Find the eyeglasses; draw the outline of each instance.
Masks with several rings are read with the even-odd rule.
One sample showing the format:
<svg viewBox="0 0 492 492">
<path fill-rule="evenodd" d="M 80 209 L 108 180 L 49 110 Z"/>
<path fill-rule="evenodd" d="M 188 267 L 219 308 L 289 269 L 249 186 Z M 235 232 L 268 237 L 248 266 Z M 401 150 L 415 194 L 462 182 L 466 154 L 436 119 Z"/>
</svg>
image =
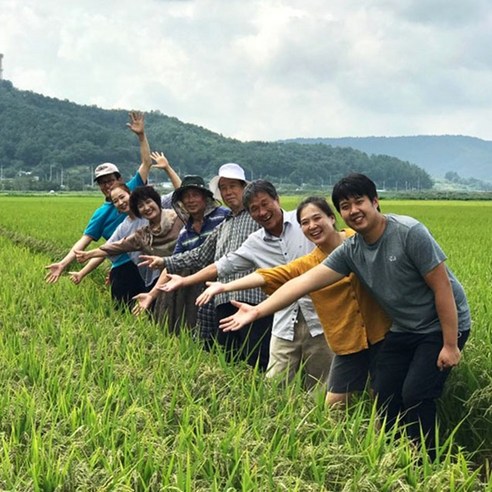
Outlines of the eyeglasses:
<svg viewBox="0 0 492 492">
<path fill-rule="evenodd" d="M 100 179 L 97 182 L 100 187 L 111 185 L 117 181 L 117 179 L 113 177 L 112 178 Z"/>
</svg>

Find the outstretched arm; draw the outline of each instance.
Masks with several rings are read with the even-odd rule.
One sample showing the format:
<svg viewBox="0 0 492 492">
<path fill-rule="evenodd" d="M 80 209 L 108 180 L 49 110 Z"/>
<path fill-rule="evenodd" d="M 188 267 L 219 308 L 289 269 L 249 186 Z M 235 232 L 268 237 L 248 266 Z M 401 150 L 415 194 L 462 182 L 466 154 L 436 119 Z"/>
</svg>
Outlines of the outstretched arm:
<svg viewBox="0 0 492 492">
<path fill-rule="evenodd" d="M 155 164 L 152 165 L 153 168 L 161 169 L 166 172 L 172 184 L 175 189 L 179 188 L 181 185 L 181 179 L 171 166 L 169 162 L 165 156 L 162 152 L 152 152 L 150 155 Z"/>
<path fill-rule="evenodd" d="M 150 147 L 145 134 L 144 116 L 143 112 L 133 111 L 129 113 L 129 121 L 126 126 L 137 135 L 139 141 L 140 147 L 141 164 L 138 170 L 142 180 L 145 184 L 147 182 L 149 173 L 152 163 L 150 152 Z"/>
<path fill-rule="evenodd" d="M 191 275 L 185 277 L 178 275 L 168 275 L 168 281 L 164 285 L 160 286 L 160 290 L 167 292 L 171 292 L 181 288 L 186 287 L 197 284 L 202 283 L 208 280 L 214 280 L 217 276 L 217 269 L 214 263 Z"/>
<path fill-rule="evenodd" d="M 44 268 L 49 270 L 45 277 L 47 283 L 53 283 L 57 282 L 59 278 L 68 265 L 75 259 L 75 250 L 83 250 L 92 242 L 92 238 L 89 236 L 84 234 L 72 247 L 65 257 L 59 262 L 50 264 Z"/>
<path fill-rule="evenodd" d="M 332 284 L 343 278 L 345 276 L 321 264 L 301 275 L 293 279 L 286 283 L 265 300 L 256 306 L 248 306 L 253 309 L 249 309 L 240 303 L 232 301 L 235 306 L 240 308 L 236 314 L 220 321 L 220 326 L 224 331 L 237 330 L 257 319 L 270 315 L 289 305 L 301 297 L 311 292 Z"/>
<path fill-rule="evenodd" d="M 208 288 L 203 291 L 196 299 L 196 305 L 201 306 L 211 301 L 215 295 L 222 293 L 249 289 L 263 286 L 266 282 L 263 276 L 254 272 L 246 276 L 228 283 L 214 282 L 207 282 Z"/>
<path fill-rule="evenodd" d="M 458 320 L 456 306 L 451 285 L 444 262 L 442 263 L 425 275 L 424 279 L 427 284 L 434 293 L 436 309 L 440 322 L 443 335 L 443 347 L 438 357 L 437 363 L 438 369 L 448 369 L 455 366 L 459 363 L 461 357 L 461 353 L 458 347 Z"/>
<path fill-rule="evenodd" d="M 94 270 L 101 264 L 104 262 L 105 258 L 103 256 L 98 258 L 94 258 L 89 261 L 81 270 L 69 272 L 70 279 L 74 284 L 78 285 L 83 279 L 86 276 Z"/>
<path fill-rule="evenodd" d="M 97 248 L 92 250 L 85 252 L 87 251 L 75 250 L 74 253 L 76 258 L 79 263 L 83 263 L 93 258 L 106 258 L 108 255 L 108 253 L 104 251 L 99 248 Z"/>
</svg>

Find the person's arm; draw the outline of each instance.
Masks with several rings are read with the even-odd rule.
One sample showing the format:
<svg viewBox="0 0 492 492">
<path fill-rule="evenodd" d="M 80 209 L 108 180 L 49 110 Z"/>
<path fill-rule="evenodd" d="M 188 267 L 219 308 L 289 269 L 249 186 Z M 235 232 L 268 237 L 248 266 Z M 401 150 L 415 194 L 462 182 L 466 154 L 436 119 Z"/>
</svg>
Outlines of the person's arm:
<svg viewBox="0 0 492 492">
<path fill-rule="evenodd" d="M 145 134 L 144 113 L 133 111 L 129 113 L 130 122 L 126 126 L 137 135 L 139 141 L 140 147 L 141 164 L 138 171 L 143 182 L 147 183 L 149 173 L 152 163 L 150 152 L 150 147 Z"/>
<path fill-rule="evenodd" d="M 44 268 L 50 271 L 46 274 L 45 279 L 47 283 L 53 283 L 57 282 L 59 278 L 68 265 L 75 259 L 75 250 L 83 250 L 91 243 L 93 239 L 89 236 L 84 234 L 72 247 L 65 257 L 59 262 L 50 264 Z"/>
<path fill-rule="evenodd" d="M 104 262 L 105 258 L 103 256 L 98 258 L 94 258 L 89 261 L 81 270 L 68 272 L 71 280 L 74 284 L 78 285 L 83 279 L 86 276 L 94 270 L 101 264 Z"/>
<path fill-rule="evenodd" d="M 286 283 L 265 300 L 256 306 L 251 306 L 233 301 L 232 304 L 239 308 L 238 312 L 231 316 L 220 321 L 220 327 L 225 331 L 235 331 L 256 320 L 274 313 L 281 309 L 286 307 L 301 297 L 311 292 L 332 284 L 342 279 L 345 276 L 329 268 L 322 263 L 302 275 L 293 279 Z"/>
<path fill-rule="evenodd" d="M 173 274 L 168 274 L 168 281 L 163 285 L 159 289 L 165 292 L 170 292 L 186 287 L 197 284 L 202 283 L 206 281 L 215 279 L 217 276 L 217 269 L 214 263 L 191 275 L 183 277 L 184 276 Z"/>
<path fill-rule="evenodd" d="M 142 267 L 144 266 L 151 269 L 157 269 L 161 270 L 165 268 L 164 260 L 163 257 L 161 257 L 154 255 L 140 255 L 139 258 L 141 260 L 137 265 L 138 267 Z"/>
<path fill-rule="evenodd" d="M 91 259 L 96 258 L 101 258 L 104 260 L 108 255 L 108 253 L 99 248 L 97 248 L 89 251 L 75 250 L 74 253 L 76 258 L 79 263 L 83 263 Z"/>
<path fill-rule="evenodd" d="M 169 178 L 175 190 L 181 186 L 181 179 L 171 166 L 169 162 L 163 153 L 156 152 L 152 152 L 150 155 L 152 160 L 156 163 L 152 165 L 152 168 L 161 169 L 165 171 Z"/>
<path fill-rule="evenodd" d="M 265 278 L 259 274 L 254 272 L 246 276 L 228 283 L 214 282 L 207 282 L 208 287 L 196 298 L 196 305 L 201 306 L 211 301 L 213 297 L 221 293 L 250 289 L 264 286 L 266 282 Z"/>
<path fill-rule="evenodd" d="M 439 369 L 447 369 L 455 366 L 460 362 L 461 354 L 458 345 L 458 319 L 455 301 L 451 285 L 444 262 L 442 262 L 436 267 L 424 276 L 425 282 L 434 293 L 436 309 L 439 319 L 443 336 L 443 346 L 437 360 L 437 365 Z"/>
</svg>

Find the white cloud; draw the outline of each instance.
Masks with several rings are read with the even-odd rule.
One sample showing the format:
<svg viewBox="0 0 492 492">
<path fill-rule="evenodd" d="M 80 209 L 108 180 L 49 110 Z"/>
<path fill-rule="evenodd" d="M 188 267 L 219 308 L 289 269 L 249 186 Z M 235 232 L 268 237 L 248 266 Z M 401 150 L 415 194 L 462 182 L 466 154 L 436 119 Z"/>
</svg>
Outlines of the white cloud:
<svg viewBox="0 0 492 492">
<path fill-rule="evenodd" d="M 34 1 L 0 0 L 0 52 L 4 53 L 4 75 L 17 87 L 84 104 L 95 104 L 107 108 L 158 109 L 164 113 L 236 138 L 265 140 L 298 136 L 387 135 L 461 133 L 492 139 L 492 103 L 486 91 L 492 80 L 492 63 L 488 52 L 492 42 L 492 6 L 485 0 L 416 0 L 362 2 L 354 0 L 248 0 L 124 0 Z"/>
</svg>

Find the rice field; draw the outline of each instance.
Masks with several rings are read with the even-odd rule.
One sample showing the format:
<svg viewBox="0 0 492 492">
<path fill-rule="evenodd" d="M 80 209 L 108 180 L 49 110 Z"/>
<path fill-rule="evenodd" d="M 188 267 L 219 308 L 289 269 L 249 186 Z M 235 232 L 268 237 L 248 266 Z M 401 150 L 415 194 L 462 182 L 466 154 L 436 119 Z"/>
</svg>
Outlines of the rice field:
<svg viewBox="0 0 492 492">
<path fill-rule="evenodd" d="M 440 405 L 441 439 L 438 462 L 431 463 L 407 441 L 379 428 L 370 398 L 364 394 L 346 411 L 325 409 L 322 395 L 306 396 L 299 380 L 287 388 L 265 379 L 247 366 L 229 366 L 220 355 L 203 352 L 184 331 L 178 338 L 145 318 L 113 311 L 101 274 L 74 286 L 67 277 L 50 286 L 45 284 L 43 266 L 56 259 L 78 238 L 92 210 L 101 202 L 97 197 L 11 197 L 0 197 L 0 328 L 0 490 L 23 491 L 210 491 L 461 491 L 492 490 L 490 467 L 492 460 L 492 260 L 492 202 L 452 202 L 382 201 L 383 211 L 412 215 L 425 223 L 449 256 L 448 263 L 466 288 L 474 320 L 473 331 L 459 367 L 453 371 Z M 299 199 L 283 197 L 284 208 L 294 208 Z"/>
</svg>

